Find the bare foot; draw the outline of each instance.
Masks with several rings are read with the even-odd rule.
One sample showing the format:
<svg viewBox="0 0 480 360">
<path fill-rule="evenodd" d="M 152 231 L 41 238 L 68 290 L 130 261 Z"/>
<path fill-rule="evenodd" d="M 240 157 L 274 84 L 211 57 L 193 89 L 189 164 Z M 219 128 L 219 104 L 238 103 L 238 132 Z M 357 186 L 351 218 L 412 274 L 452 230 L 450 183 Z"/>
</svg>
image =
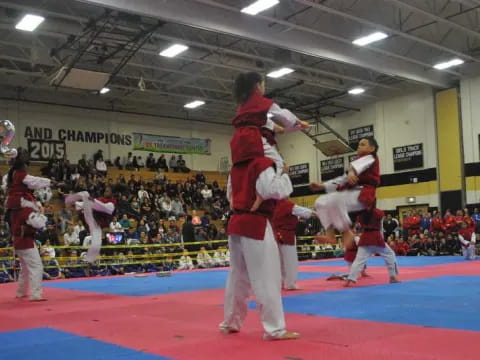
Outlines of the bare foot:
<svg viewBox="0 0 480 360">
<path fill-rule="evenodd" d="M 390 283 L 400 283 L 402 282 L 395 277 L 392 278 L 390 278 Z"/>
<path fill-rule="evenodd" d="M 355 282 L 351 280 L 346 280 L 344 286 L 345 287 L 350 287 L 352 283 L 353 285 Z"/>
<path fill-rule="evenodd" d="M 369 274 L 362 272 L 361 275 L 362 278 L 367 278 L 371 277 Z"/>
<path fill-rule="evenodd" d="M 280 340 L 294 340 L 300 338 L 300 334 L 296 332 L 287 331 L 283 334 L 278 336 L 273 336 L 265 334 L 263 338 L 263 339 L 267 341 Z"/>
</svg>

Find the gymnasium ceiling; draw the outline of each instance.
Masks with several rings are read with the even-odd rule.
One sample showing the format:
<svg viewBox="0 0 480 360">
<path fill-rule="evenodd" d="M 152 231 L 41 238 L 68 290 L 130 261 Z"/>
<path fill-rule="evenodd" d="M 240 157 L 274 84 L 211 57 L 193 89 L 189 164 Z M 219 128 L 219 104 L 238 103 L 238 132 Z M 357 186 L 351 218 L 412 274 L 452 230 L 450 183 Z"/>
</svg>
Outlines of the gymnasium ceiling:
<svg viewBox="0 0 480 360">
<path fill-rule="evenodd" d="M 358 111 L 362 105 L 427 87 L 442 88 L 454 85 L 462 78 L 480 74 L 480 0 L 280 0 L 280 4 L 255 16 L 243 14 L 239 11 L 255 0 L 25 0 L 0 1 L 0 98 L 5 98 L 106 109 L 228 123 L 235 107 L 231 94 L 232 81 L 240 71 L 256 71 L 266 73 L 286 65 L 296 71 L 280 79 L 267 79 L 267 92 L 278 102 L 298 112 L 305 118 L 320 116 L 333 116 L 350 111 Z M 111 73 L 107 94 L 52 85 L 52 79 L 58 78 L 61 67 L 71 67 Z M 43 16 L 45 20 L 33 33 L 15 30 L 15 25 L 27 12 Z M 375 31 L 385 32 L 389 38 L 364 47 L 353 46 L 352 40 Z M 159 52 L 174 43 L 186 44 L 190 48 L 175 58 L 159 57 Z M 431 68 L 435 63 L 458 57 L 466 62 L 462 65 L 442 71 Z M 204 100 L 206 105 L 187 111 L 182 106 L 193 100 Z M 366 90 L 363 94 L 355 96 L 347 93 L 356 86 Z"/>
</svg>

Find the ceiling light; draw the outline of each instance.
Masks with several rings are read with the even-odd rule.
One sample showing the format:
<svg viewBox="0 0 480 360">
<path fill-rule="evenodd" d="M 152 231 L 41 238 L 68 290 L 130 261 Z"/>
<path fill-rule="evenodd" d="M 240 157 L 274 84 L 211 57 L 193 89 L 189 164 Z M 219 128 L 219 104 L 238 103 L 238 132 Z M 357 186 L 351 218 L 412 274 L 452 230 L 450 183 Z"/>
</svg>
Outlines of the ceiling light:
<svg viewBox="0 0 480 360">
<path fill-rule="evenodd" d="M 464 62 L 462 59 L 456 58 L 449 61 L 439 63 L 433 66 L 435 69 L 442 70 L 455 66 L 457 66 L 463 64 Z"/>
<path fill-rule="evenodd" d="M 180 44 L 175 44 L 171 46 L 159 53 L 159 55 L 166 57 L 172 58 L 185 51 L 189 48 L 188 46 Z"/>
<path fill-rule="evenodd" d="M 205 104 L 205 102 L 204 101 L 196 100 L 194 101 L 193 101 L 184 105 L 185 108 L 192 109 L 196 108 Z"/>
<path fill-rule="evenodd" d="M 388 35 L 382 32 L 375 32 L 371 34 L 357 39 L 353 41 L 353 44 L 360 46 L 364 46 L 377 41 L 384 39 L 388 37 Z"/>
<path fill-rule="evenodd" d="M 268 77 L 275 78 L 279 78 L 291 73 L 295 71 L 293 69 L 284 67 L 284 68 L 279 69 L 271 72 L 267 74 Z"/>
<path fill-rule="evenodd" d="M 16 24 L 15 28 L 19 30 L 28 31 L 34 31 L 45 19 L 44 17 L 36 15 L 28 14 L 27 14 Z"/>
<path fill-rule="evenodd" d="M 251 15 L 256 15 L 261 12 L 266 10 L 278 4 L 280 0 L 259 0 L 242 9 L 241 12 L 244 13 Z"/>
<path fill-rule="evenodd" d="M 100 90 L 100 94 L 105 94 L 109 92 L 110 90 L 109 88 L 105 87 Z"/>
<path fill-rule="evenodd" d="M 365 92 L 365 89 L 358 87 L 354 88 L 353 88 L 348 91 L 349 94 L 356 95 L 361 94 Z"/>
</svg>

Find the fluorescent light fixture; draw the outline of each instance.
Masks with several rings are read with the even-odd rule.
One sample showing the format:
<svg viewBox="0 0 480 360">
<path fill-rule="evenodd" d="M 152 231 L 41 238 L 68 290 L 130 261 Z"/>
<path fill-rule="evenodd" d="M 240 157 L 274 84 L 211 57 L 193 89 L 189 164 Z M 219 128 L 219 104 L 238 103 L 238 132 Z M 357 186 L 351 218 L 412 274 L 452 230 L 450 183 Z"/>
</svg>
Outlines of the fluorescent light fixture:
<svg viewBox="0 0 480 360">
<path fill-rule="evenodd" d="M 193 101 L 184 105 L 185 108 L 192 109 L 196 108 L 205 104 L 205 102 L 200 100 L 196 100 L 194 101 Z"/>
<path fill-rule="evenodd" d="M 364 46 L 377 41 L 384 39 L 388 37 L 388 35 L 382 32 L 375 32 L 373 33 L 368 35 L 357 39 L 353 41 L 353 44 L 360 46 Z"/>
<path fill-rule="evenodd" d="M 365 92 L 365 89 L 358 87 L 354 88 L 353 88 L 348 91 L 349 94 L 356 95 L 361 94 Z"/>
<path fill-rule="evenodd" d="M 19 30 L 28 31 L 34 31 L 45 19 L 44 17 L 36 15 L 28 14 L 27 14 L 16 24 L 15 28 Z"/>
<path fill-rule="evenodd" d="M 268 77 L 275 78 L 279 78 L 291 73 L 295 71 L 293 69 L 284 67 L 284 68 L 279 69 L 271 72 L 267 74 Z"/>
<path fill-rule="evenodd" d="M 159 55 L 170 58 L 172 58 L 187 50 L 189 47 L 185 45 L 179 44 L 175 44 L 173 45 L 172 45 L 166 49 L 159 53 Z"/>
<path fill-rule="evenodd" d="M 449 61 L 439 63 L 433 66 L 435 69 L 442 70 L 455 66 L 457 66 L 463 64 L 464 62 L 462 59 L 456 58 Z"/>
<path fill-rule="evenodd" d="M 278 4 L 280 0 L 259 0 L 242 9 L 241 12 L 244 13 L 251 15 L 256 15 L 261 12 L 266 10 Z"/>
<path fill-rule="evenodd" d="M 110 90 L 109 88 L 105 87 L 103 88 L 99 91 L 101 95 L 102 94 L 105 94 L 109 92 Z"/>
</svg>

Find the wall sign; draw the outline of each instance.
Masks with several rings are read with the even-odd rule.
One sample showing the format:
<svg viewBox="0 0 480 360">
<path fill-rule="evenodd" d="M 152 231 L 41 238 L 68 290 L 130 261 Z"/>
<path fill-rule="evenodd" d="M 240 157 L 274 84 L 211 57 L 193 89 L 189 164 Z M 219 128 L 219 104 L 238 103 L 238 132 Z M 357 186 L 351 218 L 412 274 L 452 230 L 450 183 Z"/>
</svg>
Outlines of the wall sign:
<svg viewBox="0 0 480 360">
<path fill-rule="evenodd" d="M 30 160 L 35 161 L 48 161 L 51 159 L 64 159 L 66 154 L 66 147 L 64 141 L 52 140 L 28 139 L 28 151 L 30 156 Z"/>
<path fill-rule="evenodd" d="M 403 170 L 423 167 L 424 163 L 423 157 L 423 143 L 403 146 L 393 148 L 393 156 L 394 170 L 397 171 Z"/>
<path fill-rule="evenodd" d="M 303 163 L 301 164 L 293 165 L 289 167 L 289 176 L 294 187 L 297 186 L 305 185 L 310 183 L 309 170 L 309 163 Z"/>
<path fill-rule="evenodd" d="M 360 127 L 351 129 L 348 130 L 348 139 L 350 147 L 354 150 L 356 150 L 358 146 L 359 141 L 363 138 L 368 137 L 374 137 L 374 130 L 373 125 L 368 125 Z"/>
<path fill-rule="evenodd" d="M 345 171 L 344 166 L 344 159 L 345 158 L 341 157 L 339 158 L 335 158 L 322 161 L 321 162 L 321 177 L 322 181 L 326 181 L 334 178 L 343 175 Z"/>
</svg>

